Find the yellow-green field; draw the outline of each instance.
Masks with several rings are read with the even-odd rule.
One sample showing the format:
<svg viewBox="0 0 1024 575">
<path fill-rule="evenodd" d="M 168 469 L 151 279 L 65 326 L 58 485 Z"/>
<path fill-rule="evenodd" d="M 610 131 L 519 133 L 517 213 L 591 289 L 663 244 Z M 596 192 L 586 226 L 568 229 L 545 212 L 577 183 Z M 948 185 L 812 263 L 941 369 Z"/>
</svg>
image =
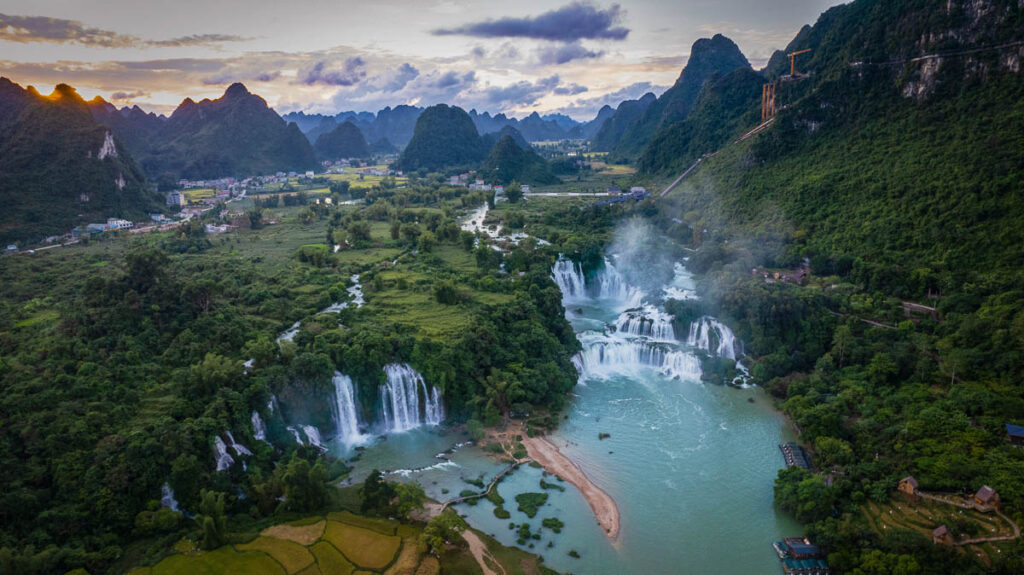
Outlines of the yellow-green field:
<svg viewBox="0 0 1024 575">
<path fill-rule="evenodd" d="M 415 574 L 423 559 L 415 546 L 420 529 L 392 522 L 361 517 L 347 513 L 331 513 L 330 518 L 316 517 L 291 524 L 325 521 L 325 530 L 311 544 L 303 545 L 288 539 L 288 531 L 272 528 L 265 529 L 262 535 L 248 543 L 225 546 L 212 551 L 196 551 L 186 545 L 180 546 L 180 550 L 152 567 L 139 568 L 132 571 L 132 575 L 204 575 L 239 573 L 263 575 L 349 575 L 355 572 L 382 573 L 395 563 Z"/>
<path fill-rule="evenodd" d="M 212 188 L 196 188 L 194 189 L 187 189 L 182 192 L 185 198 L 188 203 L 196 203 L 215 196 L 218 191 Z"/>
</svg>

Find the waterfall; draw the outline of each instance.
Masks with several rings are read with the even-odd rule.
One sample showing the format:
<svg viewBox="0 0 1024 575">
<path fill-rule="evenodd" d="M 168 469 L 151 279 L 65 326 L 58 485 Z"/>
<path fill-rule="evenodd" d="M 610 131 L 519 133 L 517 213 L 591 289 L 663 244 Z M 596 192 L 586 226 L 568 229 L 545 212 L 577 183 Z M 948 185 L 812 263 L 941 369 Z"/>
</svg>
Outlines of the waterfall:
<svg viewBox="0 0 1024 575">
<path fill-rule="evenodd" d="M 588 288 L 580 264 L 560 257 L 553 266 L 551 276 L 562 292 L 563 302 L 574 303 L 580 303 L 595 299 L 615 300 L 620 303 L 623 309 L 640 307 L 644 294 L 640 289 L 629 284 L 610 260 L 606 258 L 602 269 L 596 273 L 593 284 Z"/>
<path fill-rule="evenodd" d="M 628 308 L 638 307 L 641 303 L 644 294 L 640 289 L 630 284 L 615 267 L 609 258 L 605 258 L 604 267 L 598 274 L 596 278 L 599 286 L 598 297 L 604 299 L 612 299 L 620 302 Z"/>
<path fill-rule="evenodd" d="M 278 407 L 278 403 L 277 399 L 275 395 L 271 395 L 270 399 L 268 401 L 267 407 L 270 414 L 273 415 Z"/>
<path fill-rule="evenodd" d="M 737 358 L 736 351 L 736 338 L 732 331 L 716 319 L 705 315 L 691 324 L 687 344 L 693 347 L 704 350 L 717 356 L 735 360 Z"/>
<path fill-rule="evenodd" d="M 424 425 L 438 425 L 444 418 L 443 406 L 440 390 L 436 387 L 429 390 L 422 376 L 407 364 L 389 364 L 384 367 L 386 375 L 386 383 L 381 392 L 385 428 L 391 432 L 402 432 Z M 421 410 L 421 400 L 423 405 Z"/>
<path fill-rule="evenodd" d="M 356 307 L 362 307 L 365 303 L 361 285 L 359 282 L 360 274 L 353 274 L 350 278 L 354 285 L 346 289 L 347 293 L 353 298 L 353 303 L 355 303 Z"/>
<path fill-rule="evenodd" d="M 266 442 L 266 427 L 258 412 L 254 410 L 251 416 L 251 422 L 253 429 L 253 436 L 256 440 Z"/>
<path fill-rule="evenodd" d="M 646 305 L 642 309 L 623 312 L 619 317 L 616 323 L 617 333 L 622 336 L 641 337 L 656 341 L 672 342 L 677 341 L 672 324 L 672 316 L 663 312 L 652 306 Z"/>
<path fill-rule="evenodd" d="M 179 505 L 175 497 L 174 491 L 166 481 L 161 488 L 161 503 L 162 507 L 168 508 L 175 512 L 179 512 Z"/>
<path fill-rule="evenodd" d="M 559 258 L 554 265 L 551 276 L 560 289 L 563 297 L 563 301 L 575 301 L 586 298 L 585 279 L 580 265 L 569 259 Z"/>
<path fill-rule="evenodd" d="M 323 443 L 319 429 L 311 425 L 300 425 L 307 438 L 309 445 L 320 449 L 326 451 L 326 448 Z"/>
<path fill-rule="evenodd" d="M 281 343 L 283 341 L 291 342 L 297 334 L 300 328 L 301 323 L 297 321 L 287 330 L 278 336 L 276 340 L 277 343 Z"/>
<path fill-rule="evenodd" d="M 336 426 L 336 438 L 348 446 L 361 443 L 366 439 L 359 431 L 359 424 L 357 413 L 354 387 L 351 378 L 336 371 L 332 380 L 335 390 L 333 409 L 334 422 Z"/>
<path fill-rule="evenodd" d="M 305 444 L 297 428 L 290 425 L 285 428 L 292 433 L 297 443 L 304 446 Z"/>
<path fill-rule="evenodd" d="M 644 367 L 653 368 L 670 378 L 691 379 L 699 380 L 701 376 L 700 364 L 696 357 L 687 352 L 672 350 L 667 346 L 641 340 L 625 340 L 599 335 L 596 337 L 588 336 L 581 339 L 585 349 L 574 356 L 573 362 L 580 374 L 580 381 L 593 377 L 607 377 L 611 375 L 633 375 L 636 370 Z"/>
<path fill-rule="evenodd" d="M 214 449 L 216 460 L 216 471 L 223 471 L 229 468 L 234 462 L 234 460 L 228 452 L 227 446 L 219 435 L 215 437 L 214 445 Z"/>
<path fill-rule="evenodd" d="M 228 438 L 228 446 L 232 448 L 238 456 L 243 456 L 241 455 L 251 456 L 254 454 L 244 446 L 236 442 L 233 436 L 231 431 L 225 431 Z"/>
</svg>

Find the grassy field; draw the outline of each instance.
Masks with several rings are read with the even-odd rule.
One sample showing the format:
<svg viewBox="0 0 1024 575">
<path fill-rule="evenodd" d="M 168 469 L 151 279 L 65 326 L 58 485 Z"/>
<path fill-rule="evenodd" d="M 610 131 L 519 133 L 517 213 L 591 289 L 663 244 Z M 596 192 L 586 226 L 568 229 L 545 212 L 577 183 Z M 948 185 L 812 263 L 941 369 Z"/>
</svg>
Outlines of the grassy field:
<svg viewBox="0 0 1024 575">
<path fill-rule="evenodd" d="M 213 188 L 195 188 L 193 189 L 187 189 L 182 191 L 182 193 L 188 203 L 197 203 L 209 198 L 211 198 L 215 196 L 218 191 Z"/>
<path fill-rule="evenodd" d="M 379 570 L 384 568 L 393 561 L 401 545 L 401 538 L 391 535 L 385 535 L 360 527 L 335 521 L 328 521 L 324 535 L 324 539 L 335 547 L 350 561 L 362 569 Z"/>
<path fill-rule="evenodd" d="M 283 566 L 289 575 L 297 573 L 314 563 L 315 559 L 312 554 L 306 547 L 289 540 L 272 537 L 260 537 L 252 542 L 234 547 L 240 551 L 261 551 L 273 558 Z"/>
</svg>

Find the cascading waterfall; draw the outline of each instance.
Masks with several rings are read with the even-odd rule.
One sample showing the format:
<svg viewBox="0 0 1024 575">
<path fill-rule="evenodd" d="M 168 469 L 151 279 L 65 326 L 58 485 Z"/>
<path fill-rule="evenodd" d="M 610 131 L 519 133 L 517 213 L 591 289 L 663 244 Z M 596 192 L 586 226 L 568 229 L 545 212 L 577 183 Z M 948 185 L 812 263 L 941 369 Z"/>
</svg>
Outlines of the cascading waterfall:
<svg viewBox="0 0 1024 575">
<path fill-rule="evenodd" d="M 307 438 L 309 445 L 326 451 L 319 429 L 311 425 L 300 425 Z"/>
<path fill-rule="evenodd" d="M 356 307 L 362 307 L 365 303 L 361 284 L 359 282 L 360 274 L 353 274 L 350 278 L 354 285 L 346 289 L 347 293 L 353 298 L 352 300 Z"/>
<path fill-rule="evenodd" d="M 364 442 L 365 438 L 359 431 L 359 423 L 357 414 L 354 385 L 350 377 L 335 371 L 333 381 L 335 392 L 333 410 L 334 422 L 336 426 L 336 438 L 347 445 L 353 445 Z"/>
<path fill-rule="evenodd" d="M 619 317 L 616 323 L 616 333 L 623 336 L 642 337 L 655 341 L 674 342 L 676 338 L 672 324 L 672 316 L 659 310 L 653 306 L 645 305 L 642 309 L 623 312 Z"/>
<path fill-rule="evenodd" d="M 734 360 L 737 358 L 736 351 L 736 337 L 730 329 L 716 319 L 709 316 L 704 316 L 691 324 L 687 344 L 718 356 Z"/>
<path fill-rule="evenodd" d="M 215 437 L 214 445 L 214 449 L 216 461 L 216 471 L 224 471 L 234 464 L 234 458 L 229 454 L 227 446 L 219 435 Z"/>
<path fill-rule="evenodd" d="M 278 403 L 277 399 L 275 395 L 271 395 L 267 405 L 268 411 L 272 416 L 278 408 Z"/>
<path fill-rule="evenodd" d="M 585 283 L 585 279 L 580 265 L 568 259 L 559 258 L 556 262 L 553 268 L 551 277 L 560 288 L 564 302 L 574 302 L 587 297 Z"/>
<path fill-rule="evenodd" d="M 573 362 L 580 374 L 580 380 L 605 377 L 612 375 L 631 375 L 638 369 L 644 367 L 654 368 L 667 377 L 689 380 L 699 380 L 701 376 L 700 361 L 692 354 L 684 351 L 674 350 L 668 346 L 639 339 L 625 341 L 600 334 L 584 336 L 581 340 L 585 349 L 574 356 Z"/>
<path fill-rule="evenodd" d="M 428 389 L 422 376 L 407 364 L 390 364 L 383 367 L 386 374 L 386 385 L 381 389 L 382 403 L 382 411 L 386 430 L 390 432 L 403 432 L 424 425 L 439 425 L 444 418 L 443 405 L 440 390 L 435 387 Z"/>
<path fill-rule="evenodd" d="M 276 340 L 277 343 L 280 343 L 284 341 L 291 342 L 300 330 L 301 322 L 297 321 L 287 330 L 278 336 Z"/>
<path fill-rule="evenodd" d="M 161 488 L 161 506 L 173 510 L 171 511 L 179 512 L 179 505 L 175 497 L 174 491 L 166 481 Z"/>
<path fill-rule="evenodd" d="M 604 299 L 612 299 L 620 302 L 628 308 L 638 307 L 641 303 L 644 294 L 640 289 L 630 284 L 615 267 L 609 258 L 605 258 L 604 267 L 597 275 L 596 279 L 599 287 L 598 297 Z"/>
<path fill-rule="evenodd" d="M 244 446 L 236 442 L 233 436 L 231 431 L 226 431 L 227 436 L 229 441 L 228 441 L 227 445 L 233 449 L 238 456 L 251 456 L 254 454 Z"/>
<path fill-rule="evenodd" d="M 266 442 L 266 427 L 258 412 L 254 410 L 251 416 L 251 423 L 253 427 L 253 436 L 256 440 Z"/>
<path fill-rule="evenodd" d="M 299 431 L 295 426 L 290 425 L 285 428 L 292 433 L 295 439 L 298 444 L 304 446 L 305 444 Z"/>
</svg>

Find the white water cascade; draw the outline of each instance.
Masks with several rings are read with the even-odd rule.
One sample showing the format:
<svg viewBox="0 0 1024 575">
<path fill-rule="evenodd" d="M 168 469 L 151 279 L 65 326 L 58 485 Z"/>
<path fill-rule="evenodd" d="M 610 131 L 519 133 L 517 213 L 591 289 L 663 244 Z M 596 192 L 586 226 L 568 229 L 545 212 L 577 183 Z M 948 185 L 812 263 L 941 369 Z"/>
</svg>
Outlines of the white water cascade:
<svg viewBox="0 0 1024 575">
<path fill-rule="evenodd" d="M 440 389 L 436 387 L 428 389 L 422 375 L 407 364 L 394 363 L 384 366 L 387 381 L 381 392 L 385 429 L 390 432 L 404 432 L 423 425 L 439 425 L 444 417 L 443 407 Z"/>
<path fill-rule="evenodd" d="M 308 444 L 319 449 L 326 451 L 319 429 L 311 425 L 301 425 L 301 427 L 308 440 Z"/>
<path fill-rule="evenodd" d="M 215 437 L 214 445 L 214 449 L 216 461 L 216 471 L 224 471 L 234 464 L 234 458 L 229 454 L 227 446 L 219 435 Z"/>
<path fill-rule="evenodd" d="M 253 453 L 243 445 L 236 442 L 233 436 L 231 431 L 225 431 L 228 438 L 228 443 L 227 445 L 233 449 L 237 455 L 241 456 L 243 455 L 252 457 Z"/>
<path fill-rule="evenodd" d="M 295 439 L 298 444 L 304 446 L 305 444 L 299 431 L 295 426 L 290 425 L 285 428 L 292 433 Z"/>
<path fill-rule="evenodd" d="M 652 368 L 672 379 L 699 380 L 702 374 L 699 359 L 691 353 L 673 349 L 669 346 L 637 339 L 629 340 L 614 338 L 598 333 L 592 333 L 580 338 L 585 349 L 573 356 L 573 362 L 579 373 L 581 382 L 591 378 L 603 378 L 615 375 L 632 375 L 639 369 L 645 367 Z"/>
<path fill-rule="evenodd" d="M 301 322 L 297 321 L 287 330 L 279 335 L 276 339 L 276 343 L 280 343 L 284 341 L 291 342 L 300 330 Z"/>
<path fill-rule="evenodd" d="M 333 409 L 334 422 L 336 426 L 336 438 L 346 445 L 350 446 L 361 443 L 367 438 L 359 432 L 359 422 L 357 413 L 355 391 L 353 383 L 349 376 L 335 372 L 333 380 L 335 391 Z"/>
<path fill-rule="evenodd" d="M 253 437 L 259 441 L 267 442 L 266 435 L 266 427 L 258 412 L 254 410 L 251 416 L 251 423 L 253 427 Z"/>
<path fill-rule="evenodd" d="M 622 336 L 643 337 L 652 341 L 675 342 L 676 338 L 672 323 L 672 316 L 659 310 L 652 305 L 646 305 L 639 309 L 628 310 L 620 315 L 616 323 L 616 333 Z"/>
<path fill-rule="evenodd" d="M 614 300 L 619 303 L 621 309 L 640 307 L 644 294 L 640 289 L 630 284 L 615 267 L 611 260 L 606 257 L 604 267 L 595 274 L 592 285 L 588 286 L 580 264 L 564 258 L 559 258 L 553 267 L 551 276 L 560 289 L 565 303 L 580 303 L 588 301 L 594 298 L 604 300 Z"/>
<path fill-rule="evenodd" d="M 352 298 L 352 302 L 358 307 L 362 307 L 365 303 L 362 287 L 359 281 L 360 275 L 358 274 L 353 274 L 350 278 L 354 285 L 346 289 Z"/>
<path fill-rule="evenodd" d="M 161 488 L 161 506 L 173 510 L 171 511 L 179 512 L 179 505 L 175 497 L 174 491 L 166 481 Z"/>
<path fill-rule="evenodd" d="M 728 326 L 709 316 L 705 316 L 691 323 L 687 344 L 691 346 L 704 350 L 720 357 L 737 360 L 735 336 Z"/>
</svg>

